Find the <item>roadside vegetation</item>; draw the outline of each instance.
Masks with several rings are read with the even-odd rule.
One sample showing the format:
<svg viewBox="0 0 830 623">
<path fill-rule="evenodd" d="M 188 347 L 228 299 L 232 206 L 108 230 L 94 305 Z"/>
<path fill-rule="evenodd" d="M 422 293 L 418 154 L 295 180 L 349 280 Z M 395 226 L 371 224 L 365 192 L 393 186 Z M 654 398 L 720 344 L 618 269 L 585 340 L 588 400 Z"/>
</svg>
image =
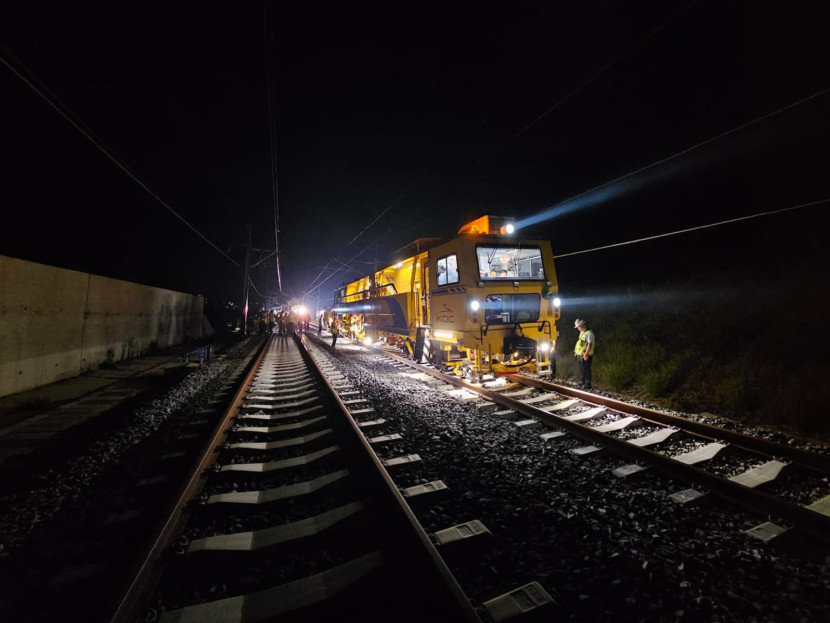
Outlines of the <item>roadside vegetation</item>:
<svg viewBox="0 0 830 623">
<path fill-rule="evenodd" d="M 709 412 L 746 423 L 768 424 L 808 436 L 830 439 L 830 379 L 828 375 L 829 333 L 816 321 L 826 316 L 826 293 L 818 292 L 819 284 L 802 282 L 797 274 L 776 283 L 747 283 L 722 274 L 718 282 L 678 283 L 657 287 L 642 286 L 622 292 L 585 292 L 564 301 L 557 346 L 557 378 L 567 381 L 578 381 L 578 368 L 572 354 L 578 332 L 573 326 L 576 317 L 585 318 L 597 337 L 597 353 L 593 368 L 594 387 L 646 400 L 664 407 L 691 412 Z M 798 303 L 809 299 L 807 307 Z"/>
</svg>

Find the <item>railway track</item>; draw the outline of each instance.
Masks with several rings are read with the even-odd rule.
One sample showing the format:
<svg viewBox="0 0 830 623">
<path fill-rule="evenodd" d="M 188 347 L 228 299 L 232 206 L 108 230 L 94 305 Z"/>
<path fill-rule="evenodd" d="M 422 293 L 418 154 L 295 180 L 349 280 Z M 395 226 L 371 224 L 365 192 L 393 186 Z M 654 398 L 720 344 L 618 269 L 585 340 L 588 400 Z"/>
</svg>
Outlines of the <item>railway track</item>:
<svg viewBox="0 0 830 623">
<path fill-rule="evenodd" d="M 328 620 L 334 617 L 368 621 L 480 620 L 371 448 L 386 441 L 366 434 L 371 427 L 371 409 L 319 353 L 316 364 L 302 343 L 291 338 L 274 336 L 246 377 L 148 553 L 113 620 L 207 621 Z"/>
<path fill-rule="evenodd" d="M 216 423 L 216 415 L 227 403 L 232 386 L 250 361 L 258 341 L 249 338 L 229 348 L 222 348 L 211 363 L 176 379 L 167 379 L 148 397 L 136 397 L 101 418 L 93 407 L 93 413 L 81 412 L 78 417 L 61 410 L 56 422 L 46 421 L 48 431 L 66 428 L 72 435 L 49 436 L 37 446 L 38 451 L 3 466 L 4 484 L 0 583 L 3 587 L 0 609 L 9 620 L 50 621 L 62 618 L 109 620 L 113 606 L 110 598 L 123 588 L 124 575 L 164 510 L 166 501 L 174 494 L 193 457 Z M 119 395 L 91 401 L 97 406 L 112 407 Z"/>
<path fill-rule="evenodd" d="M 631 477 L 651 467 L 692 486 L 673 495 L 674 502 L 684 504 L 699 504 L 710 494 L 740 506 L 760 517 L 776 517 L 778 522 L 764 521 L 747 533 L 767 543 L 777 539 L 782 542 L 805 535 L 816 541 L 830 543 L 830 488 L 826 484 L 830 475 L 830 455 L 811 452 L 575 389 L 541 379 L 518 375 L 511 375 L 480 384 L 474 384 L 400 356 L 391 349 L 382 349 L 383 355 L 460 389 L 454 393 L 460 398 L 474 401 L 480 412 L 511 419 L 518 428 L 537 432 L 545 442 L 553 443 L 569 437 L 581 440 L 586 444 L 571 449 L 574 454 L 585 456 L 604 450 L 632 461 L 614 469 L 614 474 L 621 478 Z M 826 491 L 819 499 L 805 499 L 792 493 L 789 485 L 811 480 Z"/>
<path fill-rule="evenodd" d="M 336 352 L 312 335 L 299 340 L 271 337 L 267 350 L 228 363 L 213 398 L 164 432 L 149 458 L 146 450 L 124 464 L 117 486 L 130 488 L 100 512 L 104 521 L 84 526 L 85 541 L 79 543 L 72 528 L 61 537 L 84 551 L 84 559 L 60 571 L 37 620 L 53 620 L 59 612 L 86 612 L 89 620 L 237 621 L 360 618 L 367 620 L 506 621 L 519 614 L 601 620 L 662 620 L 677 608 L 706 615 L 689 590 L 708 575 L 722 577 L 732 559 L 749 568 L 760 560 L 740 558 L 752 536 L 776 545 L 803 531 L 820 540 L 824 524 L 796 521 L 818 500 L 787 498 L 787 479 L 824 478 L 827 457 L 737 436 L 693 422 L 526 377 L 510 377 L 476 387 L 426 366 L 342 340 Z M 750 537 L 745 515 L 692 507 L 718 495 L 771 518 L 785 532 L 761 523 Z M 751 487 L 728 479 L 771 461 L 785 462 L 778 477 Z M 672 455 L 691 453 L 714 443 L 724 446 L 709 459 L 672 466 Z M 660 576 L 661 602 L 650 605 L 631 581 L 642 573 L 652 587 Z M 620 443 L 659 455 L 653 464 L 625 451 L 612 454 Z M 633 443 L 659 433 L 667 438 L 655 447 Z M 675 534 L 676 545 L 660 545 L 655 534 Z M 689 481 L 702 496 L 686 493 L 673 483 Z M 738 499 L 730 492 L 738 486 L 758 495 Z M 150 505 L 174 498 L 164 515 Z M 148 543 L 137 563 L 132 553 L 141 542 Z M 125 592 L 123 568 L 135 571 Z M 681 504 L 666 503 L 667 492 L 675 491 Z M 705 557 L 698 574 L 690 555 Z M 706 478 L 728 482 L 720 492 Z M 723 525 L 735 530 L 736 538 L 722 536 Z M 147 526 L 158 527 L 147 542 Z M 804 581 L 814 577 L 809 562 Z"/>
<path fill-rule="evenodd" d="M 721 620 L 746 620 L 745 604 L 730 603 L 745 590 L 734 583 L 746 573 L 762 575 L 789 558 L 758 544 L 747 533 L 753 517 L 727 504 L 711 509 L 690 503 L 672 504 L 667 495 L 681 490 L 678 477 L 665 478 L 654 467 L 642 471 L 644 479 L 611 476 L 612 469 L 624 466 L 607 451 L 572 452 L 590 445 L 575 434 L 547 428 L 543 422 L 520 413 L 521 408 L 554 405 L 548 391 L 505 378 L 496 388 L 478 391 L 437 370 L 365 348 L 362 344 L 340 339 L 336 350 L 311 334 L 304 339 L 313 355 L 345 389 L 342 398 L 367 441 L 480 617 L 489 623 L 507 621 L 518 615 L 593 620 L 662 620 L 684 610 L 690 617 L 730 614 Z M 554 403 L 576 400 L 565 416 L 603 408 L 604 415 L 583 419 L 602 425 L 622 420 L 604 405 L 585 403 L 586 395 L 558 396 Z M 817 566 L 804 561 L 802 570 L 766 576 L 776 587 L 762 589 L 774 602 L 779 578 L 801 577 L 800 581 L 815 582 Z M 826 612 L 820 588 L 815 603 L 809 599 L 797 607 L 799 612 Z M 647 423 L 622 434 L 646 437 Z M 701 442 L 686 438 L 681 445 L 691 448 Z M 716 496 L 706 493 L 697 503 Z M 709 578 L 722 578 L 710 587 Z"/>
</svg>

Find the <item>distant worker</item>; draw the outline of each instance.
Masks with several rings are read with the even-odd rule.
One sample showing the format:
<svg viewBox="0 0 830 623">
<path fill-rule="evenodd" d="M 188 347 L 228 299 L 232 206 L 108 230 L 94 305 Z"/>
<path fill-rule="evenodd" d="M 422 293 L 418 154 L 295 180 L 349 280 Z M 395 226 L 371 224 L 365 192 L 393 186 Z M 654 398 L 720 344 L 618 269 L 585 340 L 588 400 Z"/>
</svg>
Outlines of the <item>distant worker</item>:
<svg viewBox="0 0 830 623">
<path fill-rule="evenodd" d="M 575 346 L 574 354 L 578 362 L 581 375 L 581 389 L 591 389 L 592 380 L 591 375 L 591 369 L 595 348 L 596 340 L 594 332 L 588 328 L 584 319 L 577 319 L 574 326 L 579 330 L 580 334 Z"/>
<path fill-rule="evenodd" d="M 499 274 L 499 277 L 502 278 L 506 278 L 508 275 L 507 270 L 501 270 Z"/>
<path fill-rule="evenodd" d="M 332 335 L 332 345 L 331 343 L 332 348 L 335 348 L 338 336 L 340 329 L 340 320 L 335 316 L 330 324 L 330 331 Z"/>
<path fill-rule="evenodd" d="M 318 330 L 316 334 L 321 335 L 324 320 L 325 316 L 325 313 L 323 312 L 318 319 Z"/>
<path fill-rule="evenodd" d="M 297 316 L 295 311 L 291 310 L 288 314 L 287 319 L 287 331 L 288 335 L 292 335 L 296 334 L 297 330 Z"/>
</svg>

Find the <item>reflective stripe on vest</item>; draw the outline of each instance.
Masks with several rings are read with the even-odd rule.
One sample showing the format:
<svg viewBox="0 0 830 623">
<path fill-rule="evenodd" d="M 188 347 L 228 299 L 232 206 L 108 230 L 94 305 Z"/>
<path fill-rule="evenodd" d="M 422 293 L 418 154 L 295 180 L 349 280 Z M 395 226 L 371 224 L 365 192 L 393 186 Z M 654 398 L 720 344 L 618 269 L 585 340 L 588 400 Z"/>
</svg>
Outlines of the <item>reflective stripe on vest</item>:
<svg viewBox="0 0 830 623">
<path fill-rule="evenodd" d="M 594 333 L 589 328 L 588 330 L 581 332 L 575 346 L 575 350 L 574 351 L 576 355 L 581 356 L 584 354 L 588 344 L 587 340 L 589 333 L 593 341 L 591 342 L 592 346 L 589 356 L 593 356 L 595 353 L 596 345 Z"/>
</svg>

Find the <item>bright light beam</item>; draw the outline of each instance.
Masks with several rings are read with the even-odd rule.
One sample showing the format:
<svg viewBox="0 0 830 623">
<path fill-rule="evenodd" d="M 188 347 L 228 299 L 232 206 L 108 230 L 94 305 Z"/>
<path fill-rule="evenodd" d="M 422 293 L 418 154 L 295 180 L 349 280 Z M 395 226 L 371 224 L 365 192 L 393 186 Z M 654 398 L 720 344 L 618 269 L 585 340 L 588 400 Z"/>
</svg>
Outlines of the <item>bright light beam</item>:
<svg viewBox="0 0 830 623">
<path fill-rule="evenodd" d="M 583 208 L 588 207 L 643 186 L 647 180 L 631 180 L 624 184 L 620 182 L 660 165 L 687 154 L 703 146 L 777 115 L 830 92 L 830 88 L 826 88 L 811 95 L 710 138 L 696 144 L 677 153 L 635 170 L 576 195 L 536 215 L 530 216 L 515 223 L 516 230 L 544 221 L 559 217 Z M 659 176 L 664 177 L 669 172 L 664 172 Z"/>
</svg>

